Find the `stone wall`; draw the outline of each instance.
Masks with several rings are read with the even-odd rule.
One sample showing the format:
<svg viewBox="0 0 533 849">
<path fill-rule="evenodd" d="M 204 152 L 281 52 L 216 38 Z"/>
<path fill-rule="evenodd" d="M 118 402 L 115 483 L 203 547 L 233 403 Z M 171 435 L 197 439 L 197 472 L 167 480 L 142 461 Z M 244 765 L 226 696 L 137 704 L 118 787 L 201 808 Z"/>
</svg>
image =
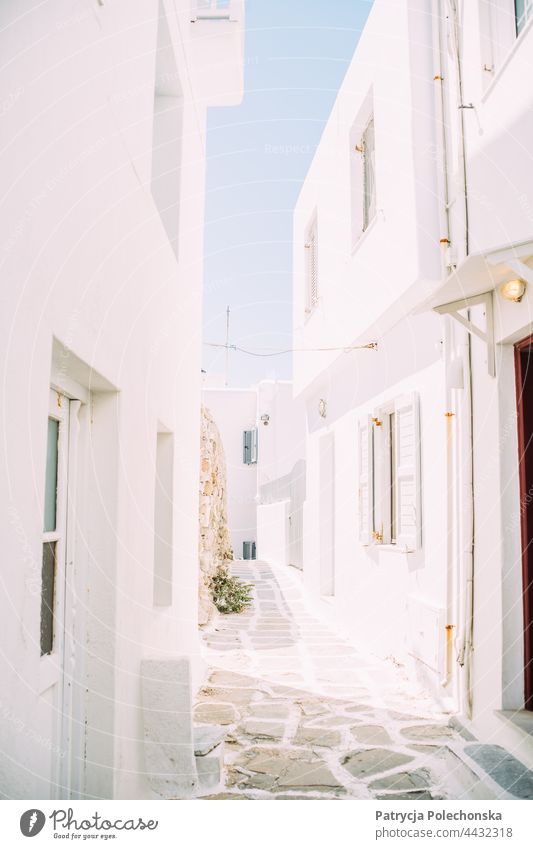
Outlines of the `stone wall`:
<svg viewBox="0 0 533 849">
<path fill-rule="evenodd" d="M 209 410 L 202 405 L 201 417 L 200 503 L 199 508 L 199 555 L 200 559 L 199 588 L 199 625 L 207 624 L 214 610 L 209 587 L 209 581 L 219 568 L 233 558 L 227 520 L 227 496 L 226 467 L 223 444 L 216 424 Z"/>
</svg>

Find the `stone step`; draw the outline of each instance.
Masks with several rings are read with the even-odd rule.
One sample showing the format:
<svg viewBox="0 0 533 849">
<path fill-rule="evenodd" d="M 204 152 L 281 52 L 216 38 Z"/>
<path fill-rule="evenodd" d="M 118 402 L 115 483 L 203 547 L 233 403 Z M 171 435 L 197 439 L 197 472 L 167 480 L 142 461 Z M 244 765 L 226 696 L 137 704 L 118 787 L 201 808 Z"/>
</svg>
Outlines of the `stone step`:
<svg viewBox="0 0 533 849">
<path fill-rule="evenodd" d="M 457 798 L 486 799 L 501 799 L 518 800 L 533 799 L 533 772 L 504 748 L 498 745 L 480 743 L 476 741 L 465 744 L 449 743 L 443 748 L 449 776 L 453 777 L 457 784 Z"/>
<path fill-rule="evenodd" d="M 502 791 L 506 798 L 521 799 L 519 800 L 533 799 L 533 772 L 504 748 L 498 745 L 492 744 L 472 743 L 465 746 L 464 751 L 467 757 L 475 763 L 477 768 L 489 777 Z"/>
<path fill-rule="evenodd" d="M 224 741 L 227 731 L 218 725 L 203 725 L 193 727 L 194 751 L 199 789 L 199 795 L 218 788 L 221 782 L 224 757 Z"/>
</svg>

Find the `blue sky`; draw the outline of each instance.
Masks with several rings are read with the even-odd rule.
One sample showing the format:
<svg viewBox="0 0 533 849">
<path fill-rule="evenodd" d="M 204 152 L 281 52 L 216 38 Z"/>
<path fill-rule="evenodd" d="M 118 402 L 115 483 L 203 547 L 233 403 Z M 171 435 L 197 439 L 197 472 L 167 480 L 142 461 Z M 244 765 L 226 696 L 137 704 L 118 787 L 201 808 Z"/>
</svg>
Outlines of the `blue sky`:
<svg viewBox="0 0 533 849">
<path fill-rule="evenodd" d="M 245 93 L 240 107 L 211 109 L 208 116 L 205 254 L 204 341 L 225 342 L 226 306 L 231 308 L 230 342 L 252 350 L 263 348 L 283 349 L 291 347 L 292 212 L 303 181 L 369 11 L 372 0 L 246 0 Z M 265 377 L 291 378 L 291 355 L 264 358 L 230 352 L 229 385 L 246 387 Z M 224 352 L 204 346 L 203 366 L 210 375 L 224 372 Z"/>
</svg>

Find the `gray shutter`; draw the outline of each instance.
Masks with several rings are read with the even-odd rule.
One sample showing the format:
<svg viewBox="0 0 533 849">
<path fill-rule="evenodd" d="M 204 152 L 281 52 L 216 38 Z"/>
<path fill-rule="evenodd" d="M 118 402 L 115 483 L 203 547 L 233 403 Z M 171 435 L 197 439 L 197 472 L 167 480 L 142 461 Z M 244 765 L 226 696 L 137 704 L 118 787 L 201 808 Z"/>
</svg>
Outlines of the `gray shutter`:
<svg viewBox="0 0 533 849">
<path fill-rule="evenodd" d="M 258 451 L 258 433 L 257 428 L 250 430 L 245 430 L 243 433 L 243 463 L 249 465 L 257 463 Z"/>
<path fill-rule="evenodd" d="M 395 400 L 396 436 L 396 492 L 397 514 L 397 544 L 411 550 L 421 547 L 421 505 L 420 482 L 420 435 L 418 394 L 412 393 Z"/>
<path fill-rule="evenodd" d="M 366 416 L 358 423 L 358 500 L 359 540 L 363 545 L 368 545 L 372 542 L 373 520 L 373 433 L 371 416 Z"/>
<path fill-rule="evenodd" d="M 245 430 L 243 433 L 243 464 L 251 464 L 251 431 Z"/>
</svg>

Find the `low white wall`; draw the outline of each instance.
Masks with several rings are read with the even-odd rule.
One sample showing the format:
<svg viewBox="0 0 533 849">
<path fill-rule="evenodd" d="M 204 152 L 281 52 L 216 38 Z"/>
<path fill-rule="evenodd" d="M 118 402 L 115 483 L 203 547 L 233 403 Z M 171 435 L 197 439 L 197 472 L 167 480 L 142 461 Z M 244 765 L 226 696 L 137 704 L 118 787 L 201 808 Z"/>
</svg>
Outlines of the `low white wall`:
<svg viewBox="0 0 533 849">
<path fill-rule="evenodd" d="M 286 566 L 288 562 L 288 500 L 265 505 L 258 505 L 257 510 L 257 558 L 273 564 Z"/>
</svg>

